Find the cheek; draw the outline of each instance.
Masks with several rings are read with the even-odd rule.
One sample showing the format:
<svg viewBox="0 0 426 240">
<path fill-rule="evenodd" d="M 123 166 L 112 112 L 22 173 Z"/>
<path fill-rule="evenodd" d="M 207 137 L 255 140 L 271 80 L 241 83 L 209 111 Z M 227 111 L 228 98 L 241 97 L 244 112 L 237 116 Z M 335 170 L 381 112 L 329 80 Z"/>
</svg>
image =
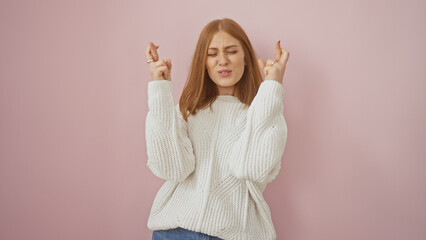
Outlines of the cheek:
<svg viewBox="0 0 426 240">
<path fill-rule="evenodd" d="M 245 56 L 243 56 L 239 58 L 237 62 L 238 62 L 238 69 L 239 69 L 241 73 L 243 73 L 245 68 L 244 57 Z"/>
<path fill-rule="evenodd" d="M 209 73 L 210 72 L 211 72 L 212 69 L 214 69 L 214 63 L 210 60 L 211 61 L 207 60 L 206 63 L 206 67 Z"/>
<path fill-rule="evenodd" d="M 240 67 L 244 68 L 244 56 L 238 56 L 235 60 L 236 65 L 240 68 L 242 68 Z"/>
</svg>

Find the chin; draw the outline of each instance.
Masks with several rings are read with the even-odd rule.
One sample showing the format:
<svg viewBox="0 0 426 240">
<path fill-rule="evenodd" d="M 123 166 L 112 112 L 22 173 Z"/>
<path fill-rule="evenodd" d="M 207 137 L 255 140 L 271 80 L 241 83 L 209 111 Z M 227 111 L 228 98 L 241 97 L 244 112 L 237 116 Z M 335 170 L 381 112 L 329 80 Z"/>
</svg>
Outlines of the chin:
<svg viewBox="0 0 426 240">
<path fill-rule="evenodd" d="M 221 87 L 232 87 L 234 86 L 239 82 L 237 81 L 225 79 L 220 79 L 216 81 L 214 81 L 216 85 L 220 86 Z"/>
</svg>

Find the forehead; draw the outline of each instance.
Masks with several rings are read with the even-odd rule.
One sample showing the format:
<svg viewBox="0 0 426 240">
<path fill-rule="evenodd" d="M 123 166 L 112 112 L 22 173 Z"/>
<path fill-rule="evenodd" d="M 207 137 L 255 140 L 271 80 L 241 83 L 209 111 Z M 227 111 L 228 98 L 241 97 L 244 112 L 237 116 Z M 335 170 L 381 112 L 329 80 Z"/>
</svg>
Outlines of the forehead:
<svg viewBox="0 0 426 240">
<path fill-rule="evenodd" d="M 240 42 L 235 38 L 229 34 L 223 31 L 218 31 L 220 32 L 215 33 L 209 45 L 209 48 L 225 48 L 223 47 L 234 45 L 241 46 Z"/>
</svg>

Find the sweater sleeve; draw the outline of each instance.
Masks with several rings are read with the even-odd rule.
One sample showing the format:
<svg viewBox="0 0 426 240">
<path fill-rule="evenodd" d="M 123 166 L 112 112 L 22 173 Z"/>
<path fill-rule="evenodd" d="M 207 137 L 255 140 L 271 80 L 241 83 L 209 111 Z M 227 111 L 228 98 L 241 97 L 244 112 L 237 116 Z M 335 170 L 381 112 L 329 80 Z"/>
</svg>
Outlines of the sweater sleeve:
<svg viewBox="0 0 426 240">
<path fill-rule="evenodd" d="M 178 107 L 178 105 L 174 106 L 172 90 L 172 82 L 168 80 L 155 80 L 148 83 L 148 111 L 146 119 L 146 130 L 145 128 L 147 150 L 148 160 L 147 164 L 153 174 L 162 179 L 176 182 L 180 182 L 186 179 L 195 169 L 195 157 L 193 152 L 192 143 L 187 134 L 187 122 L 183 119 Z"/>
<path fill-rule="evenodd" d="M 287 125 L 283 113 L 283 88 L 281 84 L 274 80 L 264 80 L 260 86 L 258 92 L 248 110 L 246 125 L 241 136 L 233 147 L 229 164 L 231 174 L 240 179 L 248 180 L 258 182 L 270 182 L 276 177 L 281 167 L 281 161 L 284 151 L 287 138 Z"/>
</svg>

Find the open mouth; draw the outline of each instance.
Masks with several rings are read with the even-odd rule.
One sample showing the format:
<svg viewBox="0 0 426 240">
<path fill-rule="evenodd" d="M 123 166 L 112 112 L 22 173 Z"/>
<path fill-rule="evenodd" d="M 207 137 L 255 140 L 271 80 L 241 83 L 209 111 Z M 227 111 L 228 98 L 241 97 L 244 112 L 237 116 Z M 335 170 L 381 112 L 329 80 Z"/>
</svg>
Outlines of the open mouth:
<svg viewBox="0 0 426 240">
<path fill-rule="evenodd" d="M 231 75 L 232 71 L 230 70 L 222 70 L 218 71 L 218 72 L 221 77 L 227 77 Z"/>
</svg>

